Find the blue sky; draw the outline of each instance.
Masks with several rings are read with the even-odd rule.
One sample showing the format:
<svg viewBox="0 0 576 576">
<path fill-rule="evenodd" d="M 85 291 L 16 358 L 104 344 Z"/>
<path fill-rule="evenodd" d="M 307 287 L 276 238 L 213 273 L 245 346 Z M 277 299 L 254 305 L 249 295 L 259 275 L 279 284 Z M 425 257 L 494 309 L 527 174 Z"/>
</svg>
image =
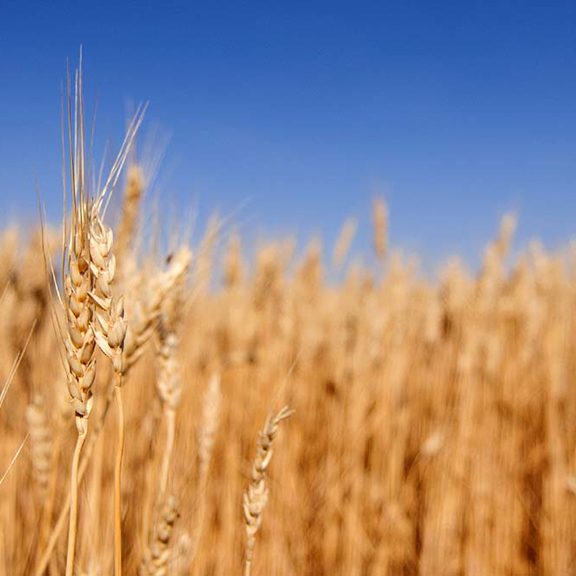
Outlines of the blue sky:
<svg viewBox="0 0 576 576">
<path fill-rule="evenodd" d="M 370 206 L 373 194 L 382 193 L 390 206 L 392 243 L 436 261 L 454 251 L 472 258 L 496 228 L 499 216 L 511 209 L 520 215 L 519 243 L 536 235 L 555 248 L 576 232 L 576 2 L 511 2 L 423 1 L 333 2 L 82 2 L 2 3 L 0 18 L 0 193 L 3 221 L 17 217 L 36 218 L 35 174 L 49 214 L 56 218 L 60 209 L 60 84 L 65 78 L 67 56 L 76 63 L 79 45 L 83 44 L 86 101 L 90 107 L 98 99 L 98 148 L 107 139 L 115 150 L 120 143 L 128 102 L 150 101 L 144 135 L 156 126 L 170 141 L 159 180 L 163 197 L 180 208 L 199 206 L 201 220 L 216 207 L 248 234 L 297 233 L 302 242 L 318 231 L 330 245 L 346 215 L 356 215 L 361 223 L 356 248 L 365 250 L 369 244 Z"/>
</svg>

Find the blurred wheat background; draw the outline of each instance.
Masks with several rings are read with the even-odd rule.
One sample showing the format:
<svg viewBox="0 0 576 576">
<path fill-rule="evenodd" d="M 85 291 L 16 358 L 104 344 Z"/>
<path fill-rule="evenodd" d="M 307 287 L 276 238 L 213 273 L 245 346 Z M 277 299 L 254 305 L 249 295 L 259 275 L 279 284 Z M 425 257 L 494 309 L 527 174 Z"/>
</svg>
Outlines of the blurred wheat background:
<svg viewBox="0 0 576 576">
<path fill-rule="evenodd" d="M 238 573 L 298 575 L 573 575 L 576 546 L 576 419 L 575 246 L 551 255 L 535 242 L 511 262 L 508 254 L 516 219 L 505 215 L 495 238 L 486 245 L 481 269 L 473 274 L 453 258 L 431 282 L 387 244 L 388 213 L 382 198 L 373 202 L 374 267 L 362 267 L 348 251 L 358 223 L 347 219 L 332 252 L 314 240 L 298 258 L 293 239 L 265 245 L 248 255 L 232 226 L 213 215 L 198 246 L 181 239 L 165 249 L 152 241 L 139 212 L 147 181 L 144 168 L 132 156 L 124 178 L 121 211 L 105 217 L 113 224 L 114 290 L 123 294 L 127 332 L 123 348 L 125 447 L 121 493 L 122 559 L 124 574 L 219 575 Z M 85 415 L 72 390 L 61 326 L 66 320 L 58 300 L 61 240 L 59 233 L 46 225 L 40 230 L 11 227 L 3 232 L 0 243 L 0 367 L 9 388 L 0 412 L 0 462 L 6 470 L 24 439 L 25 443 L 0 487 L 0 575 L 65 573 L 71 462 L 77 433 L 73 424 Z M 112 574 L 114 552 L 114 466 L 118 429 L 116 407 L 110 400 L 113 364 L 96 348 L 97 366 L 86 444 L 81 457 L 74 575 Z M 107 288 L 95 280 L 93 293 Z"/>
<path fill-rule="evenodd" d="M 576 576 L 576 241 L 572 241 L 576 190 L 576 3 L 562 0 L 543 2 L 301 2 L 61 2 L 27 3 L 3 4 L 0 19 L 0 576 Z M 63 64 L 83 44 L 90 86 L 83 91 L 81 73 Z"/>
</svg>

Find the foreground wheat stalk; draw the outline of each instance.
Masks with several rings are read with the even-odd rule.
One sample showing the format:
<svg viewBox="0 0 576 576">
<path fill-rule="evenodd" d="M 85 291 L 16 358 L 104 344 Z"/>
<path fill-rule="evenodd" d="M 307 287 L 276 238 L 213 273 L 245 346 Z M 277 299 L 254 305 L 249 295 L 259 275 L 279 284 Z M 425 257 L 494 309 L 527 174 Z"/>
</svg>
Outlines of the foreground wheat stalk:
<svg viewBox="0 0 576 576">
<path fill-rule="evenodd" d="M 66 525 L 66 519 L 70 512 L 72 503 L 72 493 L 69 491 L 52 531 L 51 535 L 46 544 L 46 548 L 43 553 L 34 572 L 35 576 L 41 576 L 45 572 L 52 555 L 55 547 Z M 82 481 L 89 465 L 92 452 L 103 429 L 110 406 L 114 397 L 114 387 L 106 398 L 103 410 L 99 420 L 96 425 L 83 452 L 83 458 L 78 470 L 78 482 Z"/>
<path fill-rule="evenodd" d="M 92 407 L 92 395 L 91 388 L 97 372 L 94 359 L 95 339 L 91 325 L 93 305 L 88 296 L 92 286 L 88 233 L 88 225 L 89 199 L 84 195 L 82 183 L 80 183 L 74 198 L 73 219 L 68 247 L 67 268 L 64 280 L 66 314 L 68 329 L 65 341 L 67 359 L 68 389 L 75 412 L 75 419 L 78 436 L 72 461 L 70 494 L 71 499 L 66 576 L 73 576 L 76 534 L 78 491 L 78 467 L 81 453 L 88 430 L 88 420 Z"/>
<path fill-rule="evenodd" d="M 149 300 L 136 308 L 130 318 L 125 342 L 123 367 L 125 378 L 130 368 L 134 367 L 140 358 L 144 348 L 152 334 L 160 313 L 161 305 L 166 295 L 171 291 L 174 284 L 179 282 L 182 274 L 182 261 L 177 258 L 171 260 L 167 269 L 161 273 Z M 72 502 L 72 495 L 69 491 L 67 496 L 35 571 L 35 576 L 42 576 L 47 567 L 56 545 L 66 525 L 66 519 L 69 514 Z M 116 394 L 116 387 L 114 382 L 107 393 L 102 413 L 92 433 L 84 451 L 84 456 L 80 465 L 78 475 L 78 481 L 82 480 L 87 470 L 94 447 L 104 427 L 111 404 Z"/>
<path fill-rule="evenodd" d="M 246 534 L 247 538 L 244 576 L 250 576 L 256 540 L 256 535 L 262 523 L 262 514 L 266 505 L 269 491 L 266 481 L 266 473 L 272 457 L 272 444 L 278 432 L 279 424 L 294 413 L 285 406 L 274 416 L 268 416 L 264 429 L 259 433 L 256 458 L 253 463 L 248 491 L 243 495 L 243 506 Z"/>
<path fill-rule="evenodd" d="M 69 520 L 68 544 L 66 560 L 66 576 L 72 576 L 74 569 L 78 506 L 78 466 L 88 430 L 88 421 L 92 407 L 92 395 L 91 388 L 96 376 L 96 366 L 94 357 L 95 343 L 94 333 L 91 325 L 94 307 L 89 295 L 93 285 L 89 239 L 89 219 L 91 204 L 89 190 L 86 182 L 82 93 L 82 72 L 76 74 L 75 90 L 76 114 L 73 139 L 71 121 L 69 120 L 70 173 L 72 198 L 72 214 L 67 243 L 63 247 L 63 258 L 66 264 L 63 268 L 64 308 L 67 326 L 64 342 L 66 354 L 67 384 L 70 397 L 75 413 L 75 422 L 78 435 L 72 461 L 70 484 L 71 502 Z M 69 83 L 68 88 L 68 101 L 69 118 L 71 114 L 71 92 Z"/>
<path fill-rule="evenodd" d="M 96 344 L 113 359 L 115 371 L 121 372 L 121 350 L 126 332 L 121 299 L 114 304 L 111 299 L 110 286 L 114 273 L 114 259 L 109 257 L 112 242 L 111 231 L 105 227 L 101 219 L 126 159 L 130 146 L 142 120 L 142 112 L 138 110 L 127 132 L 124 142 L 107 178 L 96 199 L 91 196 L 86 165 L 81 63 L 80 68 L 76 74 L 74 120 L 73 125 L 70 81 L 68 85 L 68 95 L 70 171 L 70 183 L 72 203 L 71 218 L 67 241 L 62 248 L 64 298 L 63 302 L 67 328 L 64 338 L 68 389 L 75 412 L 75 419 L 78 435 L 72 461 L 70 492 L 70 515 L 68 545 L 66 565 L 66 576 L 73 576 L 78 506 L 78 489 L 80 456 L 88 433 L 88 421 L 92 407 L 92 395 L 91 388 L 96 376 L 96 366 L 94 354 Z M 64 190 L 66 190 L 66 171 L 64 170 Z M 66 221 L 63 230 L 66 235 Z"/>
<path fill-rule="evenodd" d="M 115 258 L 112 253 L 113 243 L 113 234 L 111 229 L 105 225 L 100 214 L 100 205 L 96 204 L 92 210 L 90 226 L 91 232 L 91 253 L 93 260 L 93 272 L 96 279 L 94 291 L 91 295 L 96 304 L 95 338 L 100 349 L 112 362 L 114 371 L 114 388 L 118 411 L 118 440 L 114 480 L 114 555 L 115 575 L 120 576 L 122 572 L 121 499 L 121 481 L 124 450 L 125 427 L 122 397 L 122 387 L 124 371 L 123 352 L 127 329 L 127 323 L 124 316 L 124 299 L 114 294 L 113 283 L 115 271 Z"/>
</svg>

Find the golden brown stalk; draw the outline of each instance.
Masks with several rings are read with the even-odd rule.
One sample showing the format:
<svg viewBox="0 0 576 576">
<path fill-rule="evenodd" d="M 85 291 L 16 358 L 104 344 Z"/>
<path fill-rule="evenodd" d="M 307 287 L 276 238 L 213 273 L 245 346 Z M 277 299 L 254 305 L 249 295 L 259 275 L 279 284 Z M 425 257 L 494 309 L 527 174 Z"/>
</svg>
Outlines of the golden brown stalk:
<svg viewBox="0 0 576 576">
<path fill-rule="evenodd" d="M 67 266 L 63 283 L 65 294 L 65 308 L 68 327 L 65 343 L 67 357 L 68 389 L 75 412 L 75 419 L 78 436 L 72 463 L 71 478 L 71 501 L 66 576 L 72 576 L 74 567 L 77 515 L 78 481 L 78 466 L 81 452 L 88 430 L 88 420 L 92 407 L 92 395 L 91 388 L 95 379 L 96 369 L 94 357 L 95 341 L 94 332 L 91 326 L 94 306 L 89 294 L 93 286 L 93 280 L 90 267 L 89 232 L 89 200 L 84 191 L 83 184 L 79 183 L 74 199 L 73 219 L 71 227 L 67 255 Z M 81 165 L 78 176 L 83 178 L 83 169 Z"/>
<path fill-rule="evenodd" d="M 168 498 L 161 512 L 159 521 L 154 534 L 146 550 L 141 564 L 138 571 L 138 576 L 167 576 L 170 565 L 171 550 L 170 546 L 174 525 L 179 516 L 176 499 L 173 495 Z"/>
<path fill-rule="evenodd" d="M 239 285 L 242 281 L 243 277 L 242 248 L 240 237 L 238 234 L 233 234 L 230 239 L 225 259 L 223 284 L 229 289 Z"/>
<path fill-rule="evenodd" d="M 203 491 L 207 477 L 216 433 L 218 427 L 221 398 L 220 385 L 220 378 L 218 374 L 214 374 L 210 379 L 206 390 L 204 394 L 202 409 L 202 426 L 199 433 L 198 448 L 200 466 L 199 473 L 201 491 Z"/>
<path fill-rule="evenodd" d="M 388 220 L 388 213 L 386 205 L 382 198 L 378 197 L 373 201 L 373 217 L 374 239 L 374 249 L 377 257 L 380 261 L 385 257 L 387 250 Z"/>
<path fill-rule="evenodd" d="M 178 332 L 183 304 L 183 297 L 182 293 L 190 265 L 191 253 L 185 245 L 174 256 L 175 268 L 178 272 L 166 296 L 158 328 L 158 338 L 159 342 L 158 353 L 159 373 L 157 381 L 157 392 L 162 403 L 166 430 L 166 445 L 163 455 L 160 474 L 160 495 L 164 494 L 167 487 L 170 462 L 174 444 L 176 411 L 178 407 L 182 391 L 182 376 L 178 355 L 179 341 Z"/>
<path fill-rule="evenodd" d="M 2 294 L 9 283 L 18 252 L 19 236 L 17 227 L 11 226 L 3 232 L 0 241 L 0 295 Z"/>
<path fill-rule="evenodd" d="M 45 498 L 48 486 L 50 474 L 50 466 L 52 446 L 52 441 L 50 429 L 44 408 L 44 403 L 40 396 L 35 396 L 32 402 L 28 407 L 26 413 L 28 423 L 31 449 L 32 466 L 34 474 L 34 478 L 37 485 L 39 499 L 42 503 Z"/>
<path fill-rule="evenodd" d="M 115 246 L 115 252 L 119 262 L 120 274 L 123 279 L 124 265 L 124 260 L 129 257 L 130 250 L 133 240 L 138 220 L 140 205 L 145 186 L 144 172 L 138 164 L 131 164 L 127 171 L 127 178 L 122 206 L 121 218 L 117 232 Z"/>
<path fill-rule="evenodd" d="M 77 440 L 73 455 L 71 475 L 71 499 L 69 527 L 68 544 L 66 560 L 66 576 L 73 576 L 74 570 L 75 547 L 78 510 L 78 468 L 80 456 L 86 438 L 86 434 L 79 434 Z"/>
<path fill-rule="evenodd" d="M 510 246 L 517 224 L 517 218 L 512 214 L 506 214 L 501 218 L 499 233 L 496 241 L 496 245 L 502 258 L 508 253 Z"/>
<path fill-rule="evenodd" d="M 246 533 L 247 537 L 245 565 L 244 576 L 250 576 L 256 540 L 256 535 L 262 523 L 262 514 L 267 502 L 269 490 L 266 481 L 266 473 L 272 457 L 272 445 L 278 431 L 278 427 L 281 422 L 291 416 L 294 412 L 285 407 L 274 416 L 270 415 L 267 419 L 264 429 L 259 434 L 256 457 L 253 463 L 249 486 L 243 497 L 243 507 Z"/>
<path fill-rule="evenodd" d="M 138 284 L 138 289 L 130 290 L 130 299 L 137 301 L 130 309 L 128 328 L 124 346 L 124 373 L 126 377 L 131 368 L 143 353 L 145 345 L 153 333 L 159 319 L 162 306 L 168 295 L 181 280 L 182 276 L 189 270 L 191 254 L 187 247 L 186 250 L 181 249 L 173 256 L 169 260 L 167 268 L 162 272 L 155 271 L 151 272 L 152 280 L 147 278 L 143 279 L 144 289 Z"/>
<path fill-rule="evenodd" d="M 99 213 L 100 206 L 96 204 L 91 212 L 90 227 L 90 249 L 92 260 L 92 271 L 95 278 L 95 284 L 91 296 L 96 304 L 94 330 L 96 341 L 101 351 L 112 361 L 114 372 L 114 388 L 118 411 L 119 428 L 114 480 L 114 505 L 115 575 L 122 575 L 121 490 L 122 465 L 124 452 L 125 427 L 122 397 L 123 370 L 123 352 L 127 329 L 127 324 L 125 319 L 123 298 L 114 294 L 113 285 L 115 270 L 115 258 L 112 253 L 113 241 L 113 234 L 111 229 L 105 225 Z"/>
<path fill-rule="evenodd" d="M 118 411 L 118 439 L 115 464 L 114 473 L 114 557 L 115 575 L 121 576 L 122 572 L 122 518 L 121 509 L 122 487 L 122 466 L 124 454 L 125 434 L 125 426 L 124 413 L 121 389 L 121 377 L 116 376 L 114 389 Z"/>
<path fill-rule="evenodd" d="M 94 216 L 105 212 L 111 194 L 117 182 L 136 132 L 143 118 L 143 110 L 138 110 L 127 132 L 122 147 L 95 201 L 90 194 L 89 181 L 90 176 L 87 172 L 82 85 L 82 70 L 76 73 L 74 121 L 72 126 L 71 90 L 69 86 L 68 92 L 70 183 L 72 202 L 72 212 L 67 241 L 63 247 L 63 268 L 64 308 L 68 330 L 64 340 L 67 359 L 68 389 L 76 415 L 75 419 L 78 435 L 72 463 L 70 520 L 66 570 L 66 576 L 72 576 L 74 569 L 78 491 L 78 468 L 82 449 L 88 430 L 88 420 L 92 406 L 92 396 L 91 387 L 95 379 L 96 371 L 94 353 L 96 342 L 95 330 L 99 333 L 99 340 L 103 340 L 101 332 L 103 324 L 100 318 L 94 318 L 96 303 L 99 296 L 106 295 L 104 289 L 107 279 L 104 274 L 97 275 L 103 268 L 104 261 L 93 261 L 93 256 L 102 256 L 97 250 L 108 250 L 108 235 L 104 228 L 98 228 L 99 222 L 94 222 Z M 109 337 L 119 339 L 115 325 Z M 66 191 L 66 171 L 64 170 L 64 187 Z M 94 241 L 98 246 L 94 250 Z"/>
<path fill-rule="evenodd" d="M 91 229 L 90 248 L 92 260 L 91 268 L 95 279 L 94 289 L 90 294 L 96 305 L 95 310 L 94 332 L 97 343 L 100 349 L 112 362 L 116 381 L 120 384 L 124 372 L 123 361 L 123 352 L 127 329 L 127 323 L 124 317 L 124 301 L 122 297 L 114 294 L 115 258 L 112 253 L 113 241 L 113 234 L 111 229 L 105 225 L 97 211 L 93 210 L 91 216 Z"/>
<path fill-rule="evenodd" d="M 53 498 L 53 479 L 55 475 L 52 469 L 54 462 L 52 452 L 52 435 L 45 409 L 45 401 L 37 394 L 26 410 L 29 432 L 29 439 L 31 447 L 31 460 L 34 478 L 37 488 L 37 498 L 40 510 L 40 526 L 38 538 L 38 554 L 44 549 L 49 527 Z"/>
<path fill-rule="evenodd" d="M 204 521 L 206 506 L 206 488 L 209 475 L 209 470 L 214 444 L 215 437 L 219 423 L 221 398 L 220 385 L 220 378 L 218 374 L 214 374 L 210 379 L 206 390 L 204 394 L 202 408 L 202 425 L 199 431 L 198 440 L 199 472 L 198 493 L 199 501 L 195 532 L 193 553 L 197 552 L 204 525 Z"/>
<path fill-rule="evenodd" d="M 72 492 L 69 491 L 66 498 L 43 553 L 34 572 L 35 576 L 42 576 L 46 569 L 58 540 L 64 529 L 67 515 L 69 515 L 72 504 Z M 82 480 L 88 468 L 93 450 L 96 445 L 99 436 L 103 429 L 110 406 L 114 396 L 114 388 L 106 399 L 102 413 L 90 437 L 83 454 L 84 456 L 78 470 L 78 481 Z"/>
<path fill-rule="evenodd" d="M 195 268 L 195 288 L 199 294 L 204 294 L 209 287 L 212 279 L 212 274 L 214 254 L 218 238 L 222 225 L 218 214 L 212 214 L 210 217 L 206 226 L 206 230 L 199 246 L 197 260 Z"/>
<path fill-rule="evenodd" d="M 47 546 L 50 533 L 53 512 L 56 501 L 58 484 L 60 477 L 60 457 L 64 442 L 72 411 L 68 398 L 67 390 L 59 381 L 56 385 L 55 420 L 53 431 L 53 446 L 51 452 L 50 473 L 46 497 L 43 508 L 43 519 L 39 534 L 38 559 L 43 555 Z M 81 481 L 82 475 L 82 466 L 80 466 L 79 475 Z M 85 448 L 84 456 L 87 452 Z M 67 508 L 65 514 L 69 511 Z"/>
<path fill-rule="evenodd" d="M 356 232 L 357 226 L 356 220 L 352 218 L 347 218 L 342 227 L 334 247 L 332 261 L 333 269 L 337 271 L 341 269 L 343 263 L 349 252 L 352 241 Z"/>
<path fill-rule="evenodd" d="M 190 568 L 192 553 L 192 542 L 190 537 L 186 531 L 179 536 L 174 548 L 174 555 L 171 567 L 171 574 L 174 576 L 190 576 Z"/>
<path fill-rule="evenodd" d="M 176 411 L 180 400 L 182 389 L 182 377 L 180 364 L 177 358 L 178 350 L 178 340 L 174 333 L 167 333 L 160 338 L 161 343 L 158 351 L 159 375 L 157 381 L 157 391 L 163 405 L 163 410 L 166 433 L 166 442 L 160 472 L 160 494 L 164 494 L 167 486 L 170 462 L 174 444 Z"/>
</svg>

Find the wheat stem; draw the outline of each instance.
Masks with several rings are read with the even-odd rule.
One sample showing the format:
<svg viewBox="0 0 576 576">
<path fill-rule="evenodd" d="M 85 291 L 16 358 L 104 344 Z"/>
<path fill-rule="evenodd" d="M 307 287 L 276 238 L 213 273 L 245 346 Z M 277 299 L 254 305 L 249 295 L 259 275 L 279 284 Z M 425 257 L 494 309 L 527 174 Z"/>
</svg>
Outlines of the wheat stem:
<svg viewBox="0 0 576 576">
<path fill-rule="evenodd" d="M 45 549 L 34 574 L 36 576 L 42 576 L 45 572 L 57 542 L 66 524 L 67 517 L 71 508 L 72 500 L 72 493 L 70 490 L 67 495 L 66 499 L 55 524 Z M 104 426 L 109 409 L 113 399 L 113 394 L 114 386 L 106 398 L 104 407 L 99 421 L 95 427 L 83 452 L 84 456 L 80 464 L 78 472 L 78 482 L 81 482 L 87 470 L 93 450 L 100 434 Z"/>
<path fill-rule="evenodd" d="M 86 434 L 79 434 L 77 440 L 74 452 L 72 464 L 70 488 L 71 499 L 69 521 L 69 526 L 68 543 L 66 565 L 66 576 L 73 576 L 77 525 L 78 501 L 78 486 L 79 482 L 78 475 L 78 471 L 80 455 L 86 438 Z"/>
<path fill-rule="evenodd" d="M 125 424 L 122 398 L 121 375 L 116 373 L 115 395 L 118 408 L 118 438 L 114 482 L 114 536 L 114 552 L 115 576 L 121 576 L 122 572 L 122 538 L 121 529 L 122 525 L 121 510 L 121 484 L 122 466 L 124 451 Z"/>
</svg>

